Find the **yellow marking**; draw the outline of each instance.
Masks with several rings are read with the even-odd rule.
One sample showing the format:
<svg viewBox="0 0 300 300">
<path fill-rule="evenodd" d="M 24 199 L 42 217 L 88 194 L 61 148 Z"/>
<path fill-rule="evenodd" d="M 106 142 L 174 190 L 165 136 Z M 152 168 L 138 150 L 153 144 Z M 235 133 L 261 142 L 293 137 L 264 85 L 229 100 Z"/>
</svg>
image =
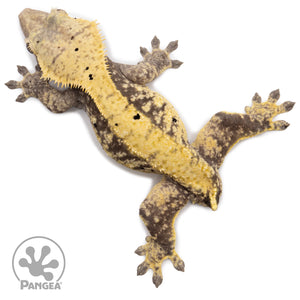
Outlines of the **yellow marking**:
<svg viewBox="0 0 300 300">
<path fill-rule="evenodd" d="M 213 211 L 217 210 L 218 206 L 216 198 L 218 190 L 217 189 L 213 189 L 212 193 L 210 195 L 210 204 Z"/>
<path fill-rule="evenodd" d="M 148 113 L 151 107 L 151 102 L 147 102 L 144 106 L 142 106 L 143 111 L 147 113 L 147 111 Z"/>
<path fill-rule="evenodd" d="M 166 174 L 196 194 L 201 192 L 205 194 L 214 188 L 214 182 L 212 178 L 216 171 L 202 159 L 195 150 L 180 143 L 165 133 L 153 124 L 149 118 L 137 111 L 133 105 L 128 104 L 127 100 L 116 88 L 109 75 L 105 61 L 104 47 L 96 23 L 80 19 L 73 19 L 66 15 L 58 14 L 53 10 L 49 16 L 52 20 L 50 24 L 37 33 L 32 33 L 29 38 L 33 43 L 32 49 L 37 56 L 45 78 L 49 78 L 59 83 L 66 85 L 78 86 L 90 94 L 102 114 L 116 135 L 122 139 L 130 152 L 149 163 L 156 170 L 161 173 Z M 135 88 L 155 96 L 155 102 L 157 106 L 161 106 L 168 101 L 158 94 L 151 91 L 146 87 L 137 85 Z M 172 119 L 172 111 L 168 110 L 165 117 Z M 132 118 L 137 114 L 141 115 L 139 121 Z M 55 34 L 50 35 L 52 29 L 55 25 Z M 35 43 L 38 38 L 43 42 Z M 119 123 L 118 127 L 113 125 Z"/>
</svg>

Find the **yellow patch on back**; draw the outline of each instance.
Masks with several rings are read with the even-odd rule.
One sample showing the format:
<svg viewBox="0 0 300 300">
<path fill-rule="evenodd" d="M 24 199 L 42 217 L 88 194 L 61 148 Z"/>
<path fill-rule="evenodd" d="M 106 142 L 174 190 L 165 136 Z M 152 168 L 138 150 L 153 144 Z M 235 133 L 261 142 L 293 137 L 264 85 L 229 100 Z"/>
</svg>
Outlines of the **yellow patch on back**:
<svg viewBox="0 0 300 300">
<path fill-rule="evenodd" d="M 95 22 L 71 18 L 67 14 L 56 11 L 52 11 L 48 18 L 48 23 L 38 32 L 32 33 L 29 38 L 43 72 L 43 76 L 62 84 L 80 87 L 90 95 L 101 113 L 108 122 L 115 134 L 122 139 L 130 151 L 137 156 L 147 161 L 156 170 L 171 177 L 181 184 L 197 194 L 202 192 L 205 194 L 215 189 L 215 171 L 193 148 L 180 143 L 153 124 L 151 120 L 135 108 L 117 89 L 112 80 L 107 69 L 103 41 Z M 156 103 L 163 105 L 167 100 L 158 94 L 143 86 L 139 86 L 142 92 L 154 94 Z M 163 117 L 171 121 L 167 126 L 171 128 L 172 111 L 168 111 Z M 139 115 L 138 120 L 133 117 Z M 118 126 L 114 126 L 117 122 Z"/>
</svg>

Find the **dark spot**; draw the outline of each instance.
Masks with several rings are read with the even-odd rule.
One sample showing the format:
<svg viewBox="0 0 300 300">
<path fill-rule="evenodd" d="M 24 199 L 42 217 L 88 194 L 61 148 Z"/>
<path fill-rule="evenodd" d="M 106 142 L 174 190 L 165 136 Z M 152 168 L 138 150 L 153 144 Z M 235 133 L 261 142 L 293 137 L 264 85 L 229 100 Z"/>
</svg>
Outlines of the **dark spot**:
<svg viewBox="0 0 300 300">
<path fill-rule="evenodd" d="M 93 80 L 93 75 L 91 74 L 89 74 L 89 80 Z"/>
<path fill-rule="evenodd" d="M 93 125 L 97 130 L 97 123 L 94 123 Z"/>
<path fill-rule="evenodd" d="M 77 51 L 80 49 L 78 48 L 73 49 L 76 51 Z"/>
<path fill-rule="evenodd" d="M 118 126 L 118 123 L 115 123 L 115 126 Z"/>
<path fill-rule="evenodd" d="M 178 119 L 174 118 L 171 120 L 175 123 L 178 121 L 176 120 Z"/>
<path fill-rule="evenodd" d="M 133 119 L 136 120 L 140 119 L 140 115 L 138 114 L 134 116 Z"/>
<path fill-rule="evenodd" d="M 86 67 L 85 70 L 89 70 L 89 67 Z"/>
<path fill-rule="evenodd" d="M 40 41 L 36 41 L 37 45 Z"/>
<path fill-rule="evenodd" d="M 71 40 L 75 39 L 74 38 L 74 36 L 71 36 Z"/>
</svg>

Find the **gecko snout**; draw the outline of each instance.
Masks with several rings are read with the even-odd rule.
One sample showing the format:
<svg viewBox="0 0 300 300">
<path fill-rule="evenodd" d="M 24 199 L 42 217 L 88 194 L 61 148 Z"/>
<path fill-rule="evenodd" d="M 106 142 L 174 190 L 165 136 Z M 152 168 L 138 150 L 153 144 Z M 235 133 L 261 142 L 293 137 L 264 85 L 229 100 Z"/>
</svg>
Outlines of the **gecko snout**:
<svg viewBox="0 0 300 300">
<path fill-rule="evenodd" d="M 44 12 L 27 8 L 26 7 L 19 15 L 19 19 L 22 30 L 26 38 L 29 36 L 30 32 L 32 32 L 36 31 L 44 25 L 45 23 L 49 14 Z"/>
</svg>

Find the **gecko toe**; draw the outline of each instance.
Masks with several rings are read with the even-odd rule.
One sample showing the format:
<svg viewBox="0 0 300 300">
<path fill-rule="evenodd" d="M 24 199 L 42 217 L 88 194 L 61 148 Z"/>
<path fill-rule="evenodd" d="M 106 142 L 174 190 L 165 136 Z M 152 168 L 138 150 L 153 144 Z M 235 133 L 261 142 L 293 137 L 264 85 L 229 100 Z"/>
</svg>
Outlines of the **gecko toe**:
<svg viewBox="0 0 300 300">
<path fill-rule="evenodd" d="M 179 67 L 184 63 L 178 60 L 173 60 L 171 61 L 172 65 L 171 67 L 175 69 L 179 68 Z"/>
<path fill-rule="evenodd" d="M 184 272 L 185 266 L 184 262 L 179 256 L 176 252 L 175 254 L 173 254 L 170 258 L 171 261 L 173 265 L 176 270 Z"/>
<path fill-rule="evenodd" d="M 29 73 L 28 69 L 24 66 L 19 66 L 18 64 L 17 69 L 18 67 L 18 72 L 23 76 L 24 76 Z"/>
<path fill-rule="evenodd" d="M 27 99 L 27 98 L 23 93 L 21 94 L 17 97 L 16 101 L 22 103 L 26 101 Z"/>
<path fill-rule="evenodd" d="M 295 104 L 296 103 L 291 101 L 287 101 L 283 103 L 279 106 L 281 112 L 287 112 L 292 110 Z"/>
<path fill-rule="evenodd" d="M 280 96 L 280 92 L 278 88 L 277 90 L 272 91 L 269 95 L 268 102 L 275 103 L 279 100 Z"/>
<path fill-rule="evenodd" d="M 144 57 L 150 52 L 146 49 L 148 48 L 142 47 L 140 47 L 140 52 L 143 58 Z"/>
<path fill-rule="evenodd" d="M 147 272 L 149 268 L 149 264 L 145 261 L 141 263 L 137 268 L 137 275 L 139 276 L 143 275 Z"/>
<path fill-rule="evenodd" d="M 170 53 L 174 51 L 178 48 L 178 40 L 174 41 L 173 41 L 169 43 L 165 50 L 166 50 L 166 52 Z"/>
<path fill-rule="evenodd" d="M 136 254 L 140 256 L 146 255 L 147 250 L 145 246 L 142 246 L 138 247 L 135 251 Z"/>
<path fill-rule="evenodd" d="M 155 35 L 151 42 L 151 43 L 153 49 L 158 49 L 160 45 L 160 41 Z"/>
<path fill-rule="evenodd" d="M 10 89 L 15 89 L 20 88 L 20 86 L 19 82 L 14 80 L 11 80 L 6 83 L 4 84 Z"/>
<path fill-rule="evenodd" d="M 283 120 L 281 120 L 273 122 L 272 126 L 274 130 L 276 130 L 281 131 L 286 129 L 290 124 L 287 122 Z"/>
<path fill-rule="evenodd" d="M 257 103 L 257 104 L 262 102 L 262 100 L 261 96 L 257 93 L 256 92 L 252 99 L 252 103 Z"/>
<path fill-rule="evenodd" d="M 152 279 L 153 282 L 157 289 L 159 286 L 160 286 L 163 280 L 163 279 L 162 275 L 158 273 L 154 273 Z"/>
</svg>

